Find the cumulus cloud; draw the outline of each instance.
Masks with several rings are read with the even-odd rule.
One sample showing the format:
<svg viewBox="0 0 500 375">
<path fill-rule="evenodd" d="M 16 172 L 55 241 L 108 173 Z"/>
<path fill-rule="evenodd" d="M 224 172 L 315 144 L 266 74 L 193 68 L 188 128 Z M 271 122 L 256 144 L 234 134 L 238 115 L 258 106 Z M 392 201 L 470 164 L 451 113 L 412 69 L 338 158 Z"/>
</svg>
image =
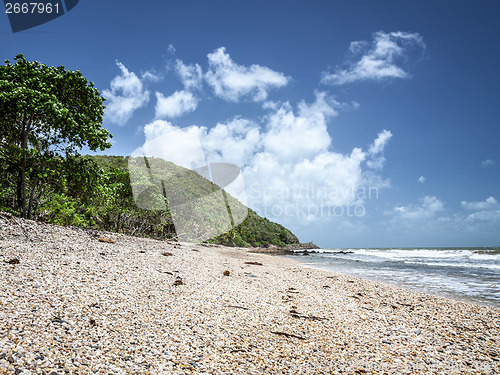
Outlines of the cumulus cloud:
<svg viewBox="0 0 500 375">
<path fill-rule="evenodd" d="M 253 121 L 239 117 L 236 117 L 225 123 L 219 123 L 211 129 L 202 128 L 202 137 L 204 146 L 208 153 L 208 156 L 211 162 L 229 162 L 240 166 L 251 165 L 255 152 L 261 148 L 261 133 L 259 124 Z"/>
<path fill-rule="evenodd" d="M 149 100 L 149 91 L 145 90 L 142 82 L 134 72 L 130 72 L 122 63 L 117 61 L 116 63 L 121 71 L 121 75 L 114 77 L 110 84 L 110 90 L 104 90 L 102 95 L 107 99 L 106 103 L 105 117 L 116 124 L 123 125 L 130 119 L 134 111 L 144 106 Z"/>
<path fill-rule="evenodd" d="M 463 201 L 461 203 L 461 207 L 466 210 L 472 212 L 467 215 L 464 221 L 469 224 L 480 223 L 497 223 L 494 225 L 498 225 L 500 220 L 500 205 L 494 197 L 491 196 L 483 201 L 471 201 L 473 202 Z"/>
<path fill-rule="evenodd" d="M 345 69 L 339 68 L 334 73 L 328 72 L 323 72 L 321 81 L 325 84 L 341 85 L 358 81 L 379 80 L 395 78 L 406 78 L 410 75 L 399 65 L 408 58 L 409 53 L 415 50 L 422 51 L 425 47 L 422 37 L 418 33 L 400 32 L 385 33 L 381 31 L 374 33 L 372 42 L 360 41 L 352 42 L 349 49 L 351 56 L 347 63 Z"/>
<path fill-rule="evenodd" d="M 488 210 L 500 208 L 496 200 L 493 196 L 489 196 L 485 201 L 476 201 L 472 202 L 462 201 L 461 204 L 462 207 L 468 210 Z"/>
<path fill-rule="evenodd" d="M 496 223 L 497 225 L 497 230 L 500 218 L 500 209 L 496 209 L 498 210 L 488 210 L 475 212 L 468 215 L 465 220 L 468 223 L 486 222 L 487 223 Z"/>
<path fill-rule="evenodd" d="M 258 65 L 252 65 L 248 67 L 236 64 L 226 52 L 225 47 L 220 47 L 212 53 L 208 54 L 209 69 L 205 74 L 205 80 L 213 89 L 216 95 L 221 98 L 228 101 L 237 102 L 245 98 L 249 99 L 256 102 L 265 100 L 268 96 L 268 91 L 273 88 L 278 88 L 286 85 L 289 79 L 282 73 L 271 70 L 270 68 Z"/>
<path fill-rule="evenodd" d="M 359 195 L 360 190 L 368 189 L 369 178 L 366 173 L 365 161 L 370 153 L 356 146 L 350 153 L 344 154 L 333 151 L 332 139 L 327 130 L 327 121 L 337 115 L 336 102 L 328 98 L 325 93 L 316 93 L 316 100 L 312 103 L 301 102 L 295 109 L 288 103 L 283 104 L 264 117 L 259 138 L 252 141 L 254 148 L 248 147 L 243 172 L 247 186 L 247 198 L 252 207 L 268 217 L 279 217 L 283 220 L 286 216 L 303 218 L 307 221 L 330 215 L 335 207 L 350 206 L 360 203 L 365 197 Z M 249 124 L 250 127 L 258 125 Z"/>
<path fill-rule="evenodd" d="M 263 143 L 265 150 L 270 153 L 280 162 L 291 161 L 293 162 L 305 158 L 310 159 L 320 152 L 326 152 L 331 142 L 326 123 L 327 119 L 337 115 L 337 111 L 332 107 L 332 104 L 327 102 L 325 93 L 316 93 L 316 101 L 310 105 L 303 102 L 299 103 L 297 113 L 294 112 L 288 103 L 282 106 L 267 116 L 267 129 Z"/>
<path fill-rule="evenodd" d="M 494 197 L 489 197 L 483 201 L 463 201 L 459 203 L 462 210 L 446 210 L 443 202 L 435 196 L 426 196 L 417 204 L 397 206 L 391 211 L 385 214 L 392 216 L 390 220 L 384 223 L 390 229 L 392 233 L 405 233 L 410 237 L 414 236 L 415 241 L 421 240 L 423 232 L 427 236 L 437 235 L 439 239 L 446 238 L 452 243 L 458 239 L 463 238 L 467 238 L 467 233 L 482 233 L 486 238 L 498 240 L 498 229 L 500 225 L 500 205 Z M 488 245 L 488 241 L 483 244 Z"/>
<path fill-rule="evenodd" d="M 186 168 L 192 169 L 202 167 L 205 163 L 205 158 L 199 141 L 200 128 L 194 126 L 182 129 L 165 120 L 156 120 L 144 126 L 144 132 L 146 139 L 145 144 L 137 150 L 135 156 L 150 156 L 164 159 Z"/>
<path fill-rule="evenodd" d="M 176 60 L 175 69 L 176 72 L 180 78 L 186 90 L 200 90 L 202 86 L 203 76 L 202 68 L 197 64 L 189 65 L 185 64 L 180 60 Z"/>
<path fill-rule="evenodd" d="M 418 179 L 419 184 L 420 183 L 424 183 L 426 179 L 424 176 L 420 176 Z"/>
<path fill-rule="evenodd" d="M 173 118 L 178 117 L 188 112 L 194 111 L 197 107 L 198 101 L 193 94 L 187 91 L 182 90 L 174 92 L 171 96 L 165 97 L 160 92 L 156 92 L 157 102 L 155 108 L 155 118 Z"/>
<path fill-rule="evenodd" d="M 434 196 L 426 196 L 420 200 L 420 205 L 399 206 L 394 208 L 394 211 L 400 219 L 415 220 L 429 219 L 434 217 L 438 213 L 444 210 L 444 206 L 443 202 Z"/>
<path fill-rule="evenodd" d="M 382 179 L 373 179 L 373 170 L 369 174 L 366 161 L 382 153 L 390 138 L 390 132 L 383 130 L 365 152 L 361 147 L 354 147 L 351 152 L 345 154 L 333 151 L 332 139 L 328 133 L 326 123 L 337 115 L 337 108 L 340 104 L 322 92 L 317 92 L 315 100 L 311 103 L 301 102 L 294 108 L 288 103 L 278 104 L 269 110 L 268 114 L 255 121 L 238 116 L 210 128 L 195 126 L 190 128 L 193 136 L 199 137 L 207 162 L 224 162 L 233 163 L 241 167 L 247 191 L 247 200 L 250 206 L 267 217 L 279 217 L 281 221 L 286 221 L 286 217 L 301 218 L 306 222 L 332 214 L 332 209 L 359 204 L 367 197 L 359 192 L 385 186 Z M 171 123 L 158 120 L 145 127 L 145 135 L 148 140 L 173 131 Z"/>
</svg>

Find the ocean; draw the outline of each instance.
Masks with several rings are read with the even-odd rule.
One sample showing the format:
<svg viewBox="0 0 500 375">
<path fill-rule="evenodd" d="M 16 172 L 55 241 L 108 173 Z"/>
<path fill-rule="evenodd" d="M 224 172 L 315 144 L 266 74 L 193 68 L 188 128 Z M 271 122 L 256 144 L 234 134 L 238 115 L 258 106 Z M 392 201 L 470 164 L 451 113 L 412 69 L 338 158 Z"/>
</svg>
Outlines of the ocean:
<svg viewBox="0 0 500 375">
<path fill-rule="evenodd" d="M 310 250 L 306 253 L 299 251 L 290 256 L 299 261 L 305 266 L 349 275 L 381 282 L 387 284 L 436 295 L 480 303 L 495 307 L 500 309 L 500 248 L 364 248 L 360 249 L 326 249 Z"/>
</svg>

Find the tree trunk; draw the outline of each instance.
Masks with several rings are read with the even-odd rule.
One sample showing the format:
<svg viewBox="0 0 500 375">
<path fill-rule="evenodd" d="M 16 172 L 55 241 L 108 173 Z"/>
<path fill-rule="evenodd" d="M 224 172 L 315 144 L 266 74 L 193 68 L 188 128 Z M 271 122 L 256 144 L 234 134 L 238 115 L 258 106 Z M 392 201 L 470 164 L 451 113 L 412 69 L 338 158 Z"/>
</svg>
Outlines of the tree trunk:
<svg viewBox="0 0 500 375">
<path fill-rule="evenodd" d="M 27 218 L 26 195 L 26 174 L 27 164 L 26 155 L 28 147 L 28 138 L 32 122 L 33 116 L 27 120 L 25 115 L 22 122 L 21 139 L 21 148 L 22 152 L 21 156 L 19 176 L 17 189 L 18 205 L 20 213 L 20 218 Z"/>
<path fill-rule="evenodd" d="M 28 206 L 27 211 L 27 218 L 32 218 L 33 215 L 31 214 L 35 211 L 32 211 L 34 198 L 39 179 L 38 180 L 38 176 L 36 176 L 32 185 L 30 193 Z"/>
<path fill-rule="evenodd" d="M 18 183 L 17 189 L 18 205 L 20 216 L 22 218 L 27 218 L 26 205 L 26 179 L 25 172 L 26 168 L 25 157 L 24 154 L 21 161 L 21 167 L 20 167 Z"/>
<path fill-rule="evenodd" d="M 46 183 L 41 189 L 38 195 L 35 200 L 33 211 L 33 214 L 36 214 L 38 210 L 38 208 L 40 204 L 41 198 L 42 198 L 45 191 L 48 185 L 48 183 Z"/>
</svg>

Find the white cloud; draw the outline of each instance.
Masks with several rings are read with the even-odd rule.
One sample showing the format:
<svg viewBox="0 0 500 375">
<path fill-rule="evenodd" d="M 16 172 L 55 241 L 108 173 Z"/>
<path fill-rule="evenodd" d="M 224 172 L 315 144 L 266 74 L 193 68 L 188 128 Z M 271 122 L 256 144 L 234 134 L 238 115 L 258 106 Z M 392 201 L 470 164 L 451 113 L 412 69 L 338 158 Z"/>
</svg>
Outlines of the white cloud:
<svg viewBox="0 0 500 375">
<path fill-rule="evenodd" d="M 389 140 L 392 136 L 391 132 L 387 130 L 384 130 L 380 133 L 379 133 L 377 138 L 370 147 L 369 149 L 369 153 L 373 155 L 376 155 L 382 153 L 385 147 Z"/>
<path fill-rule="evenodd" d="M 475 212 L 468 215 L 465 220 L 468 223 L 482 222 L 491 223 L 496 223 L 497 225 L 497 230 L 500 218 L 500 209 L 496 209 L 498 210 L 481 211 Z"/>
<path fill-rule="evenodd" d="M 398 32 L 385 33 L 381 31 L 374 33 L 372 42 L 360 41 L 352 42 L 350 46 L 350 52 L 355 60 L 347 63 L 347 69 L 337 69 L 334 73 L 324 72 L 321 80 L 323 84 L 341 85 L 357 81 L 378 80 L 393 78 L 407 78 L 409 75 L 398 63 L 405 60 L 410 52 L 415 49 L 421 50 L 425 48 L 422 37 L 418 33 Z"/>
<path fill-rule="evenodd" d="M 494 197 L 490 197 L 482 201 L 462 201 L 460 205 L 463 210 L 446 210 L 442 201 L 433 196 L 425 196 L 418 205 L 398 206 L 386 214 L 392 216 L 390 220 L 384 223 L 390 231 L 389 233 L 398 234 L 404 233 L 406 238 L 411 238 L 418 243 L 424 238 L 430 238 L 434 236 L 441 241 L 445 238 L 449 241 L 441 246 L 448 246 L 454 243 L 460 245 L 461 240 L 467 240 L 469 233 L 482 234 L 486 242 L 482 242 L 483 246 L 496 244 L 499 238 L 498 231 L 500 224 L 500 206 Z"/>
<path fill-rule="evenodd" d="M 202 135 L 204 147 L 209 153 L 210 162 L 231 162 L 241 167 L 242 166 L 251 164 L 254 153 L 260 148 L 261 136 L 259 125 L 253 121 L 238 117 L 236 117 L 224 124 L 219 123 L 213 128 L 209 130 L 202 128 L 203 135 Z"/>
<path fill-rule="evenodd" d="M 262 101 L 267 98 L 269 89 L 285 86 L 288 82 L 288 78 L 282 73 L 271 70 L 270 68 L 258 65 L 252 65 L 248 67 L 236 64 L 226 52 L 224 47 L 221 47 L 208 55 L 209 69 L 205 74 L 205 80 L 213 89 L 216 95 L 221 98 L 228 101 L 237 102 L 245 98 L 248 98 L 254 101 Z"/>
<path fill-rule="evenodd" d="M 158 120 L 158 118 L 172 118 L 181 116 L 185 113 L 194 111 L 197 107 L 198 101 L 193 95 L 193 94 L 187 91 L 182 90 L 174 92 L 171 96 L 165 97 L 160 92 L 156 92 L 157 103 L 155 107 L 155 116 Z"/>
<path fill-rule="evenodd" d="M 489 196 L 485 201 L 478 201 L 472 202 L 462 201 L 461 204 L 462 207 L 468 210 L 488 210 L 500 208 L 496 200 L 493 196 Z"/>
<path fill-rule="evenodd" d="M 330 103 L 327 102 L 325 93 L 316 93 L 316 101 L 310 105 L 302 102 L 298 105 L 298 113 L 295 114 L 288 104 L 283 105 L 274 112 L 267 116 L 267 130 L 264 139 L 262 140 L 265 151 L 270 153 L 280 162 L 288 162 L 295 161 L 306 158 L 308 159 L 312 158 L 321 152 L 326 152 L 331 143 L 331 139 L 328 133 L 326 123 L 327 118 L 334 117 L 337 113 Z"/>
<path fill-rule="evenodd" d="M 179 76 L 186 90 L 200 90 L 202 86 L 203 74 L 200 65 L 196 64 L 192 65 L 188 65 L 184 64 L 181 60 L 176 60 L 175 71 Z"/>
<path fill-rule="evenodd" d="M 175 47 L 171 44 L 169 44 L 167 50 L 168 53 L 173 54 L 177 51 L 176 50 Z"/>
<path fill-rule="evenodd" d="M 135 110 L 144 106 L 149 100 L 149 92 L 143 88 L 143 84 L 136 74 L 128 70 L 122 63 L 117 61 L 116 63 L 121 71 L 121 75 L 114 77 L 110 84 L 110 90 L 104 90 L 103 95 L 107 100 L 105 103 L 106 106 L 105 115 L 109 120 L 120 125 L 125 124 L 130 118 Z"/>
<path fill-rule="evenodd" d="M 378 136 L 370 146 L 368 152 L 369 160 L 367 160 L 367 166 L 372 169 L 377 170 L 382 169 L 385 162 L 385 158 L 383 154 L 384 149 L 392 137 L 392 133 L 389 131 L 384 129 L 383 131 L 378 134 Z"/>
<path fill-rule="evenodd" d="M 142 80 L 147 80 L 155 83 L 161 81 L 163 78 L 164 77 L 160 74 L 153 71 L 147 71 L 141 74 L 141 76 Z"/>
<path fill-rule="evenodd" d="M 483 161 L 482 160 L 481 165 L 484 169 L 485 168 L 489 166 L 494 165 L 494 161 L 490 159 L 487 159 Z"/>
<path fill-rule="evenodd" d="M 144 145 L 135 152 L 137 153 L 132 156 L 140 156 L 142 155 L 162 158 L 189 169 L 201 167 L 205 164 L 205 160 L 199 140 L 200 129 L 194 126 L 182 129 L 165 120 L 156 120 L 151 123 L 144 126 L 144 132 L 146 140 Z"/>
<path fill-rule="evenodd" d="M 463 201 L 461 202 L 461 206 L 468 211 L 474 211 L 465 217 L 465 222 L 470 224 L 477 223 L 493 223 L 498 226 L 500 219 L 500 206 L 497 201 L 492 195 L 483 201 L 475 201 L 471 202 Z"/>
<path fill-rule="evenodd" d="M 426 196 L 420 200 L 421 204 L 420 205 L 400 206 L 394 208 L 394 212 L 402 219 L 413 220 L 420 220 L 433 218 L 438 213 L 444 210 L 444 206 L 443 202 L 434 196 Z"/>
<path fill-rule="evenodd" d="M 365 162 L 374 155 L 380 155 L 390 138 L 390 132 L 382 130 L 367 152 L 356 146 L 350 153 L 345 154 L 333 151 L 332 140 L 327 130 L 327 121 L 337 115 L 336 108 L 339 104 L 322 92 L 317 92 L 315 101 L 311 103 L 300 102 L 295 109 L 288 102 L 269 109 L 269 114 L 256 120 L 237 117 L 209 129 L 205 127 L 192 127 L 192 136 L 199 136 L 208 162 L 224 162 L 233 163 L 241 167 L 246 187 L 249 205 L 265 216 L 285 222 L 288 217 L 301 220 L 305 223 L 317 220 L 322 216 L 331 215 L 333 209 L 361 204 L 366 196 L 359 196 L 358 191 L 387 186 L 381 177 L 373 178 L 373 171 L 369 172 Z M 172 124 L 161 121 L 156 121 L 145 128 L 145 133 L 148 140 L 165 133 L 171 134 Z"/>
<path fill-rule="evenodd" d="M 424 176 L 420 176 L 418 179 L 419 184 L 420 183 L 424 183 L 426 179 Z"/>
</svg>

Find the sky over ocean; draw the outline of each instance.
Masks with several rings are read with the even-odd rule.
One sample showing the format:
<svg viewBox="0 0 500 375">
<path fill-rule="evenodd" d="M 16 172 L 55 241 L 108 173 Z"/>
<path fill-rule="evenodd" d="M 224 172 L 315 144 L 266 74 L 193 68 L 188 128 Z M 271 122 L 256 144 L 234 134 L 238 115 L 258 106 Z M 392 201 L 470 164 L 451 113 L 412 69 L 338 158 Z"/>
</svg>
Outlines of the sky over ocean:
<svg viewBox="0 0 500 375">
<path fill-rule="evenodd" d="M 148 140 L 185 130 L 200 142 L 206 162 L 227 162 L 240 166 L 248 205 L 255 211 L 290 228 L 303 241 L 311 240 L 323 247 L 462 246 L 498 246 L 500 242 L 500 69 L 500 2 L 494 0 L 464 1 L 317 1 L 152 1 L 108 0 L 104 2 L 82 0 L 67 14 L 34 28 L 13 33 L 6 14 L 0 17 L 1 57 L 11 61 L 20 52 L 28 59 L 81 71 L 107 99 L 103 126 L 114 135 L 108 155 L 129 155 Z M 189 159 L 190 148 L 179 143 L 176 156 Z"/>
</svg>

